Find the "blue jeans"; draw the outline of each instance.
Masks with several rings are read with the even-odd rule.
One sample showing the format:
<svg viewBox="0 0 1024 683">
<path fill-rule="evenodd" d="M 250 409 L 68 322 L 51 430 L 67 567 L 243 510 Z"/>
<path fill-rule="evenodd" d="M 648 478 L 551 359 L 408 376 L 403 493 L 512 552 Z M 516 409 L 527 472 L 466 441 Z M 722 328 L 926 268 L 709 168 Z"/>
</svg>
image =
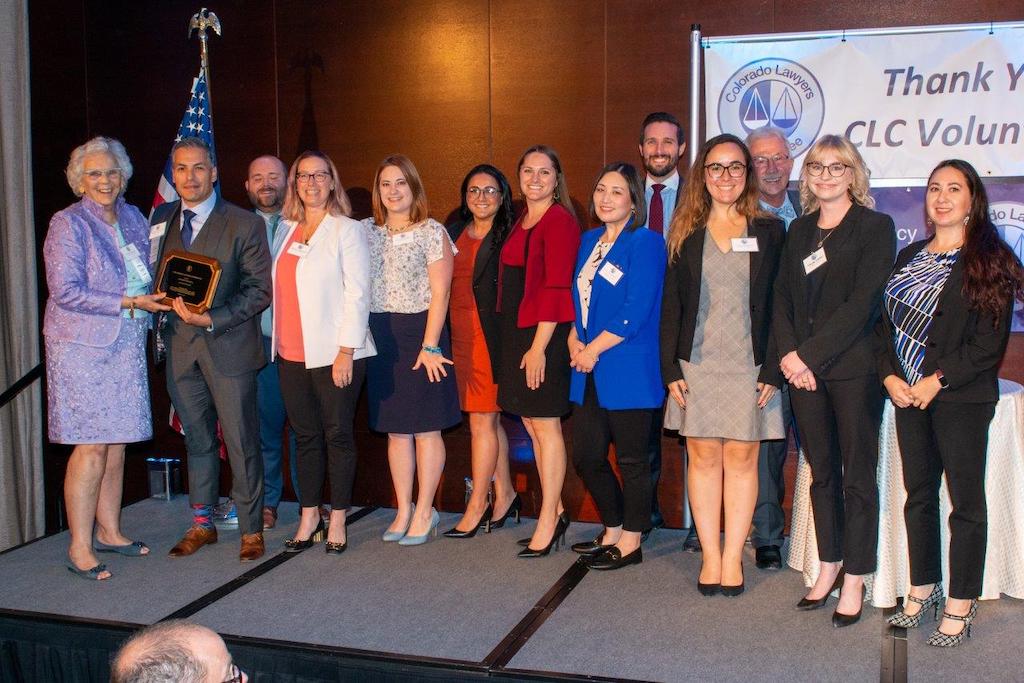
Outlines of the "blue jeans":
<svg viewBox="0 0 1024 683">
<path fill-rule="evenodd" d="M 277 362 L 269 362 L 257 375 L 257 398 L 259 414 L 260 438 L 264 469 L 264 505 L 276 509 L 280 501 L 283 488 L 282 462 L 283 458 L 283 441 L 286 428 L 286 413 L 280 387 Z M 295 433 L 289 428 L 290 470 L 293 487 L 298 497 L 298 484 Z M 263 336 L 263 343 L 266 356 L 269 361 L 270 355 L 271 338 Z"/>
</svg>

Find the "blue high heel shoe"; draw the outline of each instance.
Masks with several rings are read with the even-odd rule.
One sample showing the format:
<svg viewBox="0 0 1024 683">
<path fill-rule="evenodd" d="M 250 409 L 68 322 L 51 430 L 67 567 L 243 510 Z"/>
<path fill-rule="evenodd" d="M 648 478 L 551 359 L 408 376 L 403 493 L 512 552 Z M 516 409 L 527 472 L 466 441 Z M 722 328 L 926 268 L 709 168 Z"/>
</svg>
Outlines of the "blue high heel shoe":
<svg viewBox="0 0 1024 683">
<path fill-rule="evenodd" d="M 440 519 L 439 515 L 436 509 L 432 508 L 430 525 L 427 532 L 421 535 L 415 536 L 406 535 L 397 542 L 402 546 L 409 546 L 418 545 L 426 543 L 428 536 L 432 533 L 436 536 L 438 526 Z"/>
<path fill-rule="evenodd" d="M 382 536 L 382 542 L 393 542 L 400 541 L 406 534 L 412 522 L 412 517 L 415 513 L 415 503 L 412 507 L 412 512 L 410 515 L 409 522 L 403 530 L 399 531 L 386 531 Z"/>
</svg>

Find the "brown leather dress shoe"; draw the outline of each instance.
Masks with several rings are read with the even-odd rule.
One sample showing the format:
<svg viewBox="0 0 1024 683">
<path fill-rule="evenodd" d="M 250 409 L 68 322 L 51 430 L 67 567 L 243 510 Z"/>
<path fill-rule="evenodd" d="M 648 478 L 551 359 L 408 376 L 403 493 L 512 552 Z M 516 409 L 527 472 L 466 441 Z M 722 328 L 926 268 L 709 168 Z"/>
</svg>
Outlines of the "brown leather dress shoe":
<svg viewBox="0 0 1024 683">
<path fill-rule="evenodd" d="M 185 534 L 181 540 L 168 552 L 171 557 L 182 557 L 192 555 L 203 546 L 216 543 L 218 539 L 216 528 L 210 529 L 199 526 L 192 526 Z"/>
<path fill-rule="evenodd" d="M 262 532 L 248 534 L 241 535 L 241 548 L 239 556 L 240 561 L 244 562 L 257 560 L 265 554 L 265 549 L 264 540 Z"/>
<path fill-rule="evenodd" d="M 263 529 L 268 530 L 272 529 L 276 526 L 276 522 L 278 517 L 277 511 L 275 508 L 268 506 L 264 506 L 262 511 Z"/>
</svg>

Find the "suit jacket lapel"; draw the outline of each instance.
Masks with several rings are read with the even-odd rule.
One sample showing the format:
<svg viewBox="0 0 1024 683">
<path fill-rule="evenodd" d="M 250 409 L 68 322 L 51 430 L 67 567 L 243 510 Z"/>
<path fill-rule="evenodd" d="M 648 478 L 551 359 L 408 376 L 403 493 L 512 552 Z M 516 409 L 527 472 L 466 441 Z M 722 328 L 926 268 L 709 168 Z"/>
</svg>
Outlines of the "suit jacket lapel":
<svg viewBox="0 0 1024 683">
<path fill-rule="evenodd" d="M 684 249 L 693 280 L 699 285 L 702 273 L 702 260 L 704 243 L 707 238 L 707 229 L 702 227 L 696 230 L 687 238 L 686 242 L 692 242 L 689 249 Z"/>
<path fill-rule="evenodd" d="M 473 283 L 476 284 L 487 270 L 487 266 L 491 259 L 495 257 L 496 252 L 493 248 L 494 238 L 494 228 L 492 228 L 482 239 L 478 249 L 474 263 L 473 279 Z"/>
<path fill-rule="evenodd" d="M 758 250 L 749 253 L 749 283 L 752 288 L 757 275 L 763 261 L 763 250 L 767 245 L 766 231 L 764 228 L 764 224 L 759 221 L 751 221 L 748 225 L 748 236 L 756 237 Z"/>
<path fill-rule="evenodd" d="M 207 255 L 211 255 L 217 252 L 221 240 L 225 231 L 226 221 L 223 202 L 219 198 L 199 233 L 194 239 L 190 249 Z"/>
</svg>

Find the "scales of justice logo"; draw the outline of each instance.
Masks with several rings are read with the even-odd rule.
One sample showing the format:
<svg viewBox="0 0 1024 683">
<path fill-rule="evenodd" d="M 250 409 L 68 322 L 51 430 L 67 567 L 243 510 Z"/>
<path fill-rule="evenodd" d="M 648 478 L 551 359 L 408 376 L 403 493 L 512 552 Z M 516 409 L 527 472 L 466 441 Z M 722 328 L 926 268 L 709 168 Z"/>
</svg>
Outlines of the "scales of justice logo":
<svg viewBox="0 0 1024 683">
<path fill-rule="evenodd" d="M 1020 260 L 1024 261 L 1024 203 L 1008 201 L 990 203 L 990 216 L 1000 235 Z M 1024 304 L 1018 301 L 1014 305 L 1014 331 L 1024 329 Z"/>
<path fill-rule="evenodd" d="M 795 158 L 801 154 L 814 142 L 822 126 L 824 115 L 824 99 L 821 87 L 815 76 L 804 66 L 794 61 L 781 58 L 764 58 L 746 64 L 729 77 L 720 94 L 718 105 L 719 129 L 743 138 L 752 131 L 767 125 L 772 125 L 784 131 L 789 141 L 791 154 Z"/>
</svg>

